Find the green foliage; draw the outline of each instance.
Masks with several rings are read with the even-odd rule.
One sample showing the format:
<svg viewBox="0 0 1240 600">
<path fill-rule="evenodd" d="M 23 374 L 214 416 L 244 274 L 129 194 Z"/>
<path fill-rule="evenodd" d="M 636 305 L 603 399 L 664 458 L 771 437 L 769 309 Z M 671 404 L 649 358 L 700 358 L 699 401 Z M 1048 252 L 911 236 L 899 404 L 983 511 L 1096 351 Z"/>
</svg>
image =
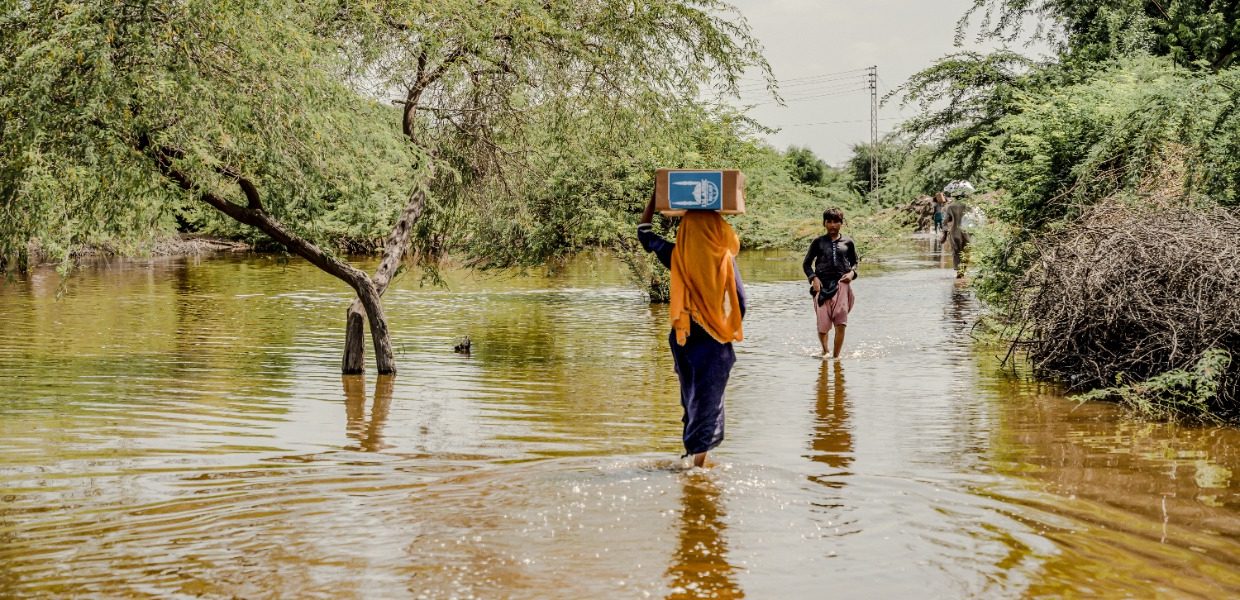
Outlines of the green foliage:
<svg viewBox="0 0 1240 600">
<path fill-rule="evenodd" d="M 823 161 L 814 154 L 812 150 L 807 147 L 791 146 L 784 155 L 788 161 L 793 179 L 807 185 L 814 186 L 823 185 L 829 183 L 834 179 L 832 169 Z"/>
<path fill-rule="evenodd" d="M 632 176 L 654 165 L 702 162 L 670 151 L 686 145 L 663 136 L 658 150 L 617 161 L 618 151 L 663 130 L 727 137 L 735 127 L 713 128 L 711 112 L 700 108 L 699 80 L 722 93 L 735 92 L 737 77 L 751 67 L 770 73 L 746 25 L 727 4 L 714 0 L 551 2 L 512 0 L 482 4 L 460 0 L 396 0 L 358 5 L 328 1 L 290 4 L 194 0 L 167 6 L 21 4 L 0 14 L 0 174 L 3 184 L 0 256 L 20 256 L 31 241 L 65 260 L 73 248 L 105 239 L 141 239 L 176 227 L 231 237 L 262 238 L 171 185 L 149 148 L 167 149 L 177 157 L 173 167 L 201 189 L 243 203 L 234 174 L 255 183 L 266 211 L 295 233 L 323 246 L 351 249 L 373 248 L 386 236 L 405 201 L 433 166 L 425 215 L 416 226 L 417 252 L 433 259 L 456 247 L 479 259 L 502 246 L 493 263 L 534 263 L 614 238 L 617 224 L 633 213 Z M 721 156 L 714 147 L 746 141 L 697 139 L 707 157 Z M 371 99 L 395 96 L 407 100 L 396 109 Z"/>
<path fill-rule="evenodd" d="M 975 275 L 972 286 L 980 300 L 988 305 L 999 309 L 998 319 L 1002 320 L 1014 313 L 1013 305 L 1020 299 L 1014 296 L 1014 291 L 1024 273 L 1036 258 L 1036 246 L 1016 227 L 999 220 L 992 220 L 984 227 L 970 233 L 971 261 Z"/>
<path fill-rule="evenodd" d="M 1034 38 L 1052 42 L 1059 53 L 1054 62 L 1040 64 L 1005 50 L 986 55 L 960 52 L 917 74 L 899 91 L 922 108 L 922 115 L 904 125 L 916 142 L 931 142 L 933 151 L 918 164 L 924 178 L 932 179 L 945 163 L 956 165 L 956 175 L 995 192 L 995 203 L 987 207 L 990 225 L 973 235 L 973 257 L 979 273 L 973 284 L 984 301 L 999 309 L 999 317 L 1015 317 L 1022 305 L 1049 292 L 1029 283 L 1038 273 L 1060 276 L 1067 267 L 1046 259 L 1049 248 L 1083 230 L 1082 214 L 1110 199 L 1115 205 L 1166 207 L 1151 214 L 1220 215 L 1207 207 L 1240 205 L 1240 169 L 1233 158 L 1240 150 L 1240 71 L 1233 67 L 1239 34 L 1236 2 L 1108 0 L 1069 2 L 1062 0 L 978 0 L 957 26 L 962 37 L 972 16 L 983 15 L 980 38 L 1015 40 L 1032 24 Z M 1204 410 L 1207 399 L 1218 403 L 1220 356 L 1208 353 L 1194 370 L 1158 361 L 1163 355 L 1175 355 L 1178 341 L 1165 348 L 1161 337 L 1133 358 L 1147 381 L 1098 392 L 1089 398 L 1116 397 L 1147 411 Z M 1069 324 L 1068 337 L 1091 332 L 1106 338 L 1108 325 L 1091 316 Z M 1135 298 L 1103 295 L 1100 313 L 1134 310 Z M 1070 350 L 1064 364 L 1107 365 L 1109 359 L 1091 351 L 1076 356 Z M 1054 318 L 1036 310 L 1019 324 L 1043 331 Z M 1206 288 L 1217 289 L 1224 283 L 1219 274 L 1205 272 Z M 1094 380 L 1070 367 L 1058 374 L 1076 381 Z M 1081 268 L 1105 275 L 1103 267 L 1087 260 Z"/>
<path fill-rule="evenodd" d="M 1062 83 L 1055 69 L 1036 69 L 1036 63 L 1014 51 L 1002 50 L 989 54 L 963 52 L 947 56 L 912 77 L 887 96 L 901 95 L 903 105 L 913 104 L 921 108 L 921 114 L 901 124 L 901 130 L 913 145 L 935 140 L 933 155 L 929 159 L 942 158 L 954 164 L 954 178 L 974 179 L 983 152 L 995 133 L 996 125 L 1001 118 L 1017 111 L 1016 100 L 1022 89 Z M 930 162 L 923 158 L 922 165 Z"/>
<path fill-rule="evenodd" d="M 859 143 L 851 146 L 852 153 L 846 164 L 845 169 L 852 180 L 854 186 L 863 195 L 869 195 L 875 191 L 871 186 L 871 158 L 877 156 L 877 173 L 880 185 L 889 172 L 904 163 L 910 148 L 907 144 L 896 138 L 889 137 L 879 141 L 877 148 L 865 143 Z"/>
<path fill-rule="evenodd" d="M 174 188 L 144 146 L 166 148 L 177 155 L 174 167 L 204 189 L 239 200 L 231 172 L 255 182 L 265 210 L 300 235 L 321 240 L 336 204 L 346 200 L 368 202 L 377 213 L 392 209 L 391 198 L 402 188 L 398 166 L 416 161 L 377 103 L 362 100 L 339 80 L 335 45 L 313 35 L 315 7 L 274 2 L 236 3 L 194 0 L 175 4 L 86 3 L 23 2 L 0 15 L 0 190 L 0 254 L 20 254 L 32 241 L 65 263 L 75 247 L 108 239 L 138 240 L 173 227 L 172 215 L 186 211 L 186 222 L 220 223 L 198 211 L 197 194 Z"/>
<path fill-rule="evenodd" d="M 1214 103 L 1196 119 L 1192 121 L 1197 127 L 1193 130 L 1196 136 L 1191 141 L 1196 160 L 1189 164 L 1190 184 L 1204 196 L 1221 205 L 1231 207 L 1240 206 L 1240 162 L 1234 159 L 1240 155 L 1240 67 L 1234 67 L 1196 81 L 1192 89 L 1196 101 Z"/>
<path fill-rule="evenodd" d="M 345 43 L 353 74 L 381 90 L 394 89 L 406 97 L 402 119 L 410 138 L 434 157 L 436 170 L 427 210 L 415 229 L 415 249 L 426 263 L 453 252 L 478 268 L 538 265 L 594 246 L 620 249 L 644 287 L 657 287 L 658 273 L 633 245 L 633 228 L 649 194 L 652 173 L 657 167 L 746 167 L 758 147 L 747 135 L 756 126 L 745 118 L 702 102 L 709 93 L 735 94 L 738 77 L 752 67 L 772 79 L 757 42 L 733 7 L 716 0 L 549 2 L 518 0 L 481 4 L 459 0 L 424 2 L 395 0 L 341 9 L 331 23 Z"/>
<path fill-rule="evenodd" d="M 838 175 L 826 186 L 808 186 L 794 180 L 787 168 L 787 161 L 781 161 L 778 154 L 769 149 L 747 168 L 747 214 L 732 217 L 732 222 L 740 237 L 743 248 L 785 248 L 802 249 L 812 238 L 822 234 L 821 215 L 823 210 L 830 206 L 841 206 L 847 209 L 860 205 L 860 197 L 852 188 L 850 181 Z"/>
<path fill-rule="evenodd" d="M 543 126 L 543 117 L 555 118 L 554 113 L 533 115 L 527 136 L 542 152 L 529 156 L 525 176 L 486 183 L 475 190 L 471 201 L 480 209 L 465 212 L 453 247 L 468 256 L 475 265 L 489 267 L 527 266 L 563 257 L 589 247 L 613 247 L 633 237 L 633 228 L 651 192 L 656 168 L 739 168 L 746 170 L 763 150 L 749 138 L 751 123 L 731 113 L 713 114 L 704 108 L 686 105 L 672 112 L 650 113 L 637 109 L 626 111 L 587 111 L 579 118 L 553 126 Z M 612 130 L 618 120 L 626 126 Z M 498 248 L 494 241 L 505 240 Z"/>
<path fill-rule="evenodd" d="M 655 167 L 697 164 L 735 164 L 744 119 L 712 110 L 701 99 L 707 92 L 735 93 L 738 77 L 751 67 L 769 75 L 769 69 L 745 23 L 729 5 L 715 0 L 552 2 L 516 0 L 494 3 L 438 1 L 432 2 L 391 1 L 342 10 L 333 22 L 345 44 L 355 74 L 381 89 L 394 89 L 406 96 L 405 124 L 411 138 L 436 158 L 437 179 L 431 183 L 433 209 L 417 229 L 418 251 L 432 259 L 451 251 L 463 253 L 472 264 L 485 267 L 540 264 L 591 245 L 612 245 L 645 197 L 649 174 Z"/>
<path fill-rule="evenodd" d="M 905 206 L 920 195 L 931 195 L 942 190 L 947 183 L 966 176 L 949 157 L 936 152 L 934 148 L 925 146 L 916 146 L 896 136 L 889 136 L 880 147 L 888 149 L 887 167 L 883 170 L 879 182 L 879 187 L 867 196 L 866 201 L 877 206 L 886 207 Z"/>
<path fill-rule="evenodd" d="M 819 216 L 827 204 L 855 204 L 857 196 L 837 172 L 831 170 L 827 185 L 809 186 L 795 180 L 786 156 L 756 140 L 757 125 L 731 112 L 686 105 L 675 111 L 662 113 L 589 111 L 582 117 L 555 127 L 536 127 L 528 134 L 543 151 L 531 159 L 529 176 L 495 183 L 471 191 L 480 210 L 463 211 L 450 246 L 479 267 L 531 266 L 594 247 L 612 248 L 630 267 L 636 281 L 656 300 L 666 297 L 666 272 L 636 245 L 635 224 L 653 189 L 653 174 L 657 168 L 738 168 L 746 174 L 747 214 L 731 217 L 744 248 L 799 247 L 820 232 Z M 658 217 L 665 237 L 675 237 L 671 222 Z M 615 126 L 616 121 L 628 125 L 611 132 L 598 132 Z M 539 124 L 542 116 L 534 115 L 532 123 Z"/>
<path fill-rule="evenodd" d="M 1239 65 L 1237 61 L 1240 50 L 1240 4 L 1233 0 L 1181 0 L 1167 3 L 1164 12 L 1158 13 L 1164 18 L 1155 20 L 1153 28 L 1156 39 L 1153 51 L 1160 55 L 1169 55 L 1180 65 L 1204 65 L 1216 71 Z"/>
<path fill-rule="evenodd" d="M 958 39 L 962 37 L 972 16 L 982 13 L 982 36 L 1013 40 L 1020 36 L 1030 21 L 1037 25 L 1032 37 L 1052 43 L 1066 61 L 1081 64 L 1096 63 L 1147 52 L 1159 56 L 1168 56 L 1181 66 L 1203 66 L 1215 70 L 1227 68 L 1235 64 L 1240 47 L 1240 7 L 1235 0 L 1093 0 L 1089 1 L 1057 0 L 974 0 L 974 5 L 961 20 L 957 29 Z"/>
<path fill-rule="evenodd" d="M 1009 191 L 999 217 L 1019 227 L 1033 230 L 1075 214 L 1073 207 L 1110 194 L 1122 187 L 1133 187 L 1152 166 L 1160 146 L 1175 139 L 1175 126 L 1186 114 L 1195 98 L 1185 92 L 1184 79 L 1164 61 L 1140 59 L 1120 68 L 1100 73 L 1096 78 L 1077 85 L 1062 87 L 1054 86 L 1020 95 L 1016 102 L 1019 109 L 996 124 L 995 134 L 983 153 L 981 176 L 992 187 Z"/>
<path fill-rule="evenodd" d="M 980 268 L 979 289 L 994 302 L 1002 298 L 1013 278 L 1024 271 L 1037 251 L 1036 236 L 1052 234 L 1098 200 L 1114 195 L 1173 195 L 1186 201 L 1233 205 L 1240 201 L 1240 173 L 1231 157 L 1240 149 L 1240 121 L 1237 117 L 1236 70 L 1199 75 L 1177 68 L 1167 59 L 1141 57 L 1124 60 L 1072 85 L 1044 85 L 1013 94 L 1010 113 L 994 121 L 979 142 L 978 167 L 973 180 L 981 186 L 1005 191 L 993 214 L 1003 225 L 990 244 L 978 244 L 974 255 Z"/>
<path fill-rule="evenodd" d="M 1216 403 L 1224 380 L 1231 364 L 1232 356 L 1226 349 L 1216 348 L 1205 352 L 1191 369 L 1181 369 L 1165 372 L 1138 382 L 1128 382 L 1122 373 L 1116 377 L 1116 386 L 1093 390 L 1076 396 L 1077 401 L 1117 400 L 1141 416 L 1159 419 L 1172 419 L 1186 417 L 1198 420 L 1216 422 L 1220 420 Z"/>
</svg>

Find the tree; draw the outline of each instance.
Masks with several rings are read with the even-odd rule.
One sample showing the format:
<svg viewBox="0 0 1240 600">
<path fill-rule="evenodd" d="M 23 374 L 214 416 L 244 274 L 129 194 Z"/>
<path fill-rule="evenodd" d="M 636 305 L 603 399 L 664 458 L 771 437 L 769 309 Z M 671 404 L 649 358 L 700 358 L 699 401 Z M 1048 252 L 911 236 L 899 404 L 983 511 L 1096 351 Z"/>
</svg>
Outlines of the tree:
<svg viewBox="0 0 1240 600">
<path fill-rule="evenodd" d="M 821 185 L 829 182 L 829 172 L 830 168 L 807 147 L 801 147 L 791 146 L 785 154 L 790 166 L 791 173 L 794 179 L 808 185 Z"/>
<path fill-rule="evenodd" d="M 380 296 L 400 267 L 427 205 L 449 212 L 479 186 L 505 184 L 535 148 L 524 142 L 522 124 L 534 106 L 567 122 L 612 103 L 653 113 L 696 102 L 701 81 L 735 92 L 737 76 L 754 64 L 770 74 L 743 20 L 728 17 L 726 4 L 713 0 L 550 2 L 511 0 L 481 4 L 461 0 L 285 3 L 264 0 L 240 5 L 212 0 L 189 0 L 177 3 L 100 3 L 80 5 L 35 1 L 8 8 L 0 17 L 0 200 L 0 255 L 19 257 L 31 240 L 68 258 L 71 248 L 102 236 L 139 238 L 181 211 L 201 204 L 257 230 L 351 286 L 358 298 L 348 311 L 343 372 L 362 371 L 364 322 L 369 324 L 379 372 L 396 371 Z M 339 199 L 367 198 L 391 225 L 378 270 L 371 277 L 325 249 L 321 222 Z M 397 122 L 376 100 L 399 96 Z M 435 235 L 428 235 L 421 250 L 434 254 Z"/>
<path fill-rule="evenodd" d="M 541 149 L 534 138 L 572 129 L 592 115 L 621 116 L 588 131 L 590 137 L 614 138 L 654 130 L 681 107 L 695 104 L 701 82 L 713 83 L 722 91 L 735 93 L 737 79 L 748 67 L 758 66 L 770 81 L 769 69 L 747 27 L 728 5 L 717 0 L 651 0 L 637 4 L 618 0 L 558 1 L 509 0 L 484 4 L 461 0 L 391 1 L 339 8 L 331 21 L 351 60 L 353 77 L 371 82 L 380 90 L 400 93 L 403 133 L 432 159 L 434 177 L 416 185 L 394 229 L 374 278 L 381 294 L 398 266 L 429 195 L 436 200 L 442 217 L 461 203 L 476 203 L 470 213 L 493 214 L 492 202 L 516 195 L 538 181 L 530 176 Z M 442 253 L 453 218 L 420 225 L 420 255 L 434 259 Z M 361 369 L 361 305 L 356 302 L 349 312 L 344 371 Z M 486 239 L 492 245 L 520 242 L 517 229 L 508 228 Z M 571 197 L 558 214 L 563 217 L 588 206 L 582 201 Z M 529 254 L 544 257 L 560 246 L 552 245 Z"/>
<path fill-rule="evenodd" d="M 1012 40 L 1019 36 L 1030 19 L 1036 23 L 1035 38 L 1052 42 L 1068 62 L 1095 63 L 1138 52 L 1148 52 L 1158 56 L 1169 56 L 1182 66 L 1203 66 L 1212 70 L 1220 70 L 1234 64 L 1240 51 L 1240 3 L 1235 0 L 1094 0 L 1085 2 L 1068 0 L 974 0 L 974 4 L 961 20 L 957 29 L 958 39 L 962 37 L 971 17 L 979 13 L 983 15 L 982 36 Z"/>
<path fill-rule="evenodd" d="M 916 104 L 921 110 L 920 114 L 901 124 L 901 130 L 909 137 L 912 144 L 935 142 L 936 156 L 954 154 L 958 168 L 957 178 L 971 177 L 978 167 L 981 155 L 995 132 L 999 120 L 1019 109 L 1018 99 L 1026 88 L 1046 85 L 1058 73 L 1047 68 L 1038 69 L 1037 63 L 1015 52 L 1001 50 L 988 54 L 961 52 L 943 57 L 927 68 L 915 74 L 887 96 L 902 95 L 903 105 Z"/>
<path fill-rule="evenodd" d="M 417 162 L 416 154 L 384 120 L 382 107 L 360 98 L 340 82 L 332 44 L 313 35 L 315 12 L 279 2 L 253 2 L 243 6 L 215 2 L 71 4 L 35 1 L 9 7 L 0 20 L 1 193 L 0 246 L 6 255 L 20 257 L 31 240 L 57 253 L 66 263 L 74 246 L 109 236 L 133 240 L 147 234 L 179 209 L 198 202 L 258 230 L 348 285 L 366 302 L 380 372 L 395 371 L 383 310 L 373 282 L 367 275 L 315 243 L 317 221 L 329 208 L 327 199 L 338 196 L 388 195 L 399 188 L 393 164 Z"/>
<path fill-rule="evenodd" d="M 852 179 L 854 187 L 864 195 L 872 194 L 875 190 L 870 187 L 870 173 L 871 157 L 875 155 L 875 148 L 867 143 L 858 143 L 851 146 L 852 154 L 847 162 L 846 168 Z M 892 135 L 886 135 L 879 143 L 877 149 L 878 176 L 880 188 L 883 181 L 890 171 L 899 167 L 905 160 L 912 149 L 910 144 Z"/>
</svg>

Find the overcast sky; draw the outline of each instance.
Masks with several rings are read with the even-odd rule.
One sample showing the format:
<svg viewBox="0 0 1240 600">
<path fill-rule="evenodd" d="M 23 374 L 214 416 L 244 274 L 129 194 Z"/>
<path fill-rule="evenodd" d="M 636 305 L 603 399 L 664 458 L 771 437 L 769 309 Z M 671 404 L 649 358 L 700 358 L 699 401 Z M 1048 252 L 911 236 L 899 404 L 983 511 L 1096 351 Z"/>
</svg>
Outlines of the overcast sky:
<svg viewBox="0 0 1240 600">
<path fill-rule="evenodd" d="M 787 105 L 781 108 L 758 91 L 760 81 L 747 79 L 743 100 L 763 103 L 748 113 L 765 125 L 782 130 L 767 139 L 781 151 L 792 145 L 807 146 L 829 164 L 839 165 L 850 156 L 850 145 L 869 141 L 870 94 L 865 88 L 865 67 L 878 66 L 879 96 L 907 81 L 908 77 L 946 54 L 960 50 L 954 47 L 955 25 L 974 0 L 743 0 L 731 0 L 744 16 L 762 45 Z M 879 107 L 879 135 L 892 129 L 903 119 L 916 113 L 912 108 L 900 109 L 898 99 Z M 1025 54 L 1036 55 L 1038 50 L 1017 48 Z M 967 49 L 984 48 L 971 43 Z"/>
</svg>

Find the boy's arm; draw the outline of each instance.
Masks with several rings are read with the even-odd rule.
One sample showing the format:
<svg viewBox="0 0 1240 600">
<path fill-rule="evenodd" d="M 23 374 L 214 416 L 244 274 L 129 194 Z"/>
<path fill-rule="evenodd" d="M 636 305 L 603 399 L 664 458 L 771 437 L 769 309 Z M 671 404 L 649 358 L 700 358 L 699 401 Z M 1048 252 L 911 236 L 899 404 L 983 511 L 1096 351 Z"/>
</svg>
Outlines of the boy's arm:
<svg viewBox="0 0 1240 600">
<path fill-rule="evenodd" d="M 849 281 L 857 279 L 858 275 L 859 258 L 856 251 L 856 245 L 854 241 L 850 240 L 847 259 L 852 267 L 851 273 L 849 277 Z"/>
<path fill-rule="evenodd" d="M 811 244 L 803 261 L 803 271 L 809 282 L 813 284 L 816 278 L 814 271 L 814 262 L 818 255 L 818 244 L 816 238 Z"/>
</svg>

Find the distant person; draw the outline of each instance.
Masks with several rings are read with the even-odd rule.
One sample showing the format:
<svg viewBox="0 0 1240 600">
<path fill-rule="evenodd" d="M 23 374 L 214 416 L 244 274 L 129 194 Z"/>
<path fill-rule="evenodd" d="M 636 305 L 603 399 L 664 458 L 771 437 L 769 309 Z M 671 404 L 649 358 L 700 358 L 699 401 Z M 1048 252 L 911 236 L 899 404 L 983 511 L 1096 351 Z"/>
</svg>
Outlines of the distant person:
<svg viewBox="0 0 1240 600">
<path fill-rule="evenodd" d="M 962 201 L 949 201 L 944 212 L 944 226 L 940 236 L 940 243 L 950 241 L 952 250 L 952 265 L 956 272 L 956 278 L 963 278 L 967 264 L 967 257 L 964 253 L 970 241 L 969 236 L 963 225 L 964 216 L 967 212 L 967 207 Z"/>
<path fill-rule="evenodd" d="M 724 437 L 724 393 L 735 358 L 732 342 L 743 340 L 742 318 L 746 309 L 744 287 L 735 259 L 739 249 L 739 237 L 718 212 L 689 210 L 680 220 L 675 244 L 654 233 L 651 223 L 655 207 L 653 193 L 638 227 L 638 238 L 645 250 L 654 253 L 660 262 L 671 270 L 670 316 L 672 325 L 669 341 L 676 371 L 680 382 L 684 448 L 696 467 L 705 467 L 708 451 L 719 445 Z"/>
<path fill-rule="evenodd" d="M 854 303 L 854 295 L 850 283 L 857 278 L 858 257 L 854 241 L 840 234 L 845 219 L 842 210 L 837 208 L 830 208 L 823 212 L 823 224 L 828 232 L 812 241 L 803 262 L 803 270 L 810 282 L 818 334 L 824 358 L 838 359 L 843 345 L 848 317 Z M 829 354 L 827 340 L 832 329 L 835 335 L 833 349 Z"/>
<path fill-rule="evenodd" d="M 932 201 L 933 209 L 933 228 L 935 233 L 938 233 L 942 230 L 944 217 L 944 212 L 946 201 L 945 194 L 941 191 L 935 193 Z"/>
</svg>

